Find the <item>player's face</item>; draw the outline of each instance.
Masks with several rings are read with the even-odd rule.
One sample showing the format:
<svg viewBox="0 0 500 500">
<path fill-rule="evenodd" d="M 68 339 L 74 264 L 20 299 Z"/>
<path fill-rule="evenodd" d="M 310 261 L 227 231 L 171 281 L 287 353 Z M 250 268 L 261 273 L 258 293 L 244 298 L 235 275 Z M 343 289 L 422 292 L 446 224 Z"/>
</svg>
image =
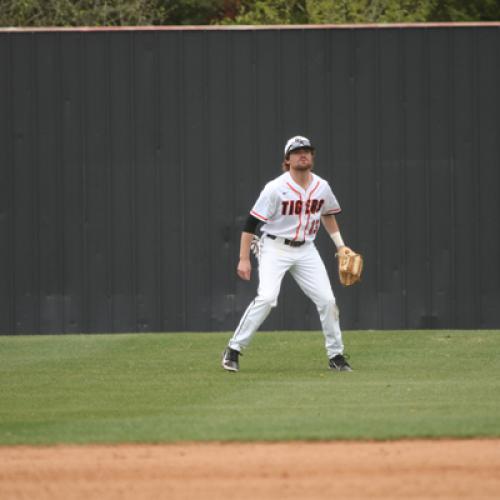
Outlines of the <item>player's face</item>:
<svg viewBox="0 0 500 500">
<path fill-rule="evenodd" d="M 313 165 L 313 154 L 310 149 L 304 148 L 306 149 L 298 149 L 291 152 L 289 156 L 289 162 L 291 170 L 307 170 L 312 169 Z"/>
</svg>

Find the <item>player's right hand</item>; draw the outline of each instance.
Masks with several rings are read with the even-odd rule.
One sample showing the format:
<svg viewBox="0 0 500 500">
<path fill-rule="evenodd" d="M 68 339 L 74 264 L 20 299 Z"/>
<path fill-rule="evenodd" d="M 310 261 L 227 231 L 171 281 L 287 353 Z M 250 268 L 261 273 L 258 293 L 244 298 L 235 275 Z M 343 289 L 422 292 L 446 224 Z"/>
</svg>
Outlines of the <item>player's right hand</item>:
<svg viewBox="0 0 500 500">
<path fill-rule="evenodd" d="M 240 259 L 240 260 L 237 267 L 237 273 L 240 278 L 244 280 L 250 280 L 251 272 L 251 263 L 249 259 Z"/>
</svg>

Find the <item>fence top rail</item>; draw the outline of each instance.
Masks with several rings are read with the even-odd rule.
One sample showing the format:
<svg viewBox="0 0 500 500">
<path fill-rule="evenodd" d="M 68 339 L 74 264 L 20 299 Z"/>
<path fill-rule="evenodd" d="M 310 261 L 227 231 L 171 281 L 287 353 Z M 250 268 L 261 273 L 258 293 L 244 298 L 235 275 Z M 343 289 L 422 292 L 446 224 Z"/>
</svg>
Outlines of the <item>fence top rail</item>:
<svg viewBox="0 0 500 500">
<path fill-rule="evenodd" d="M 166 26 L 131 26 L 109 27 L 86 26 L 76 27 L 0 27 L 0 33 L 21 32 L 81 32 L 136 31 L 251 31 L 274 30 L 306 30 L 329 29 L 335 30 L 356 29 L 412 29 L 417 28 L 421 29 L 438 28 L 469 28 L 500 27 L 500 22 L 458 22 L 444 23 L 432 22 L 430 23 L 386 23 L 372 24 L 368 23 L 358 24 L 321 24 L 315 25 L 311 24 L 303 25 L 220 25 Z"/>
</svg>

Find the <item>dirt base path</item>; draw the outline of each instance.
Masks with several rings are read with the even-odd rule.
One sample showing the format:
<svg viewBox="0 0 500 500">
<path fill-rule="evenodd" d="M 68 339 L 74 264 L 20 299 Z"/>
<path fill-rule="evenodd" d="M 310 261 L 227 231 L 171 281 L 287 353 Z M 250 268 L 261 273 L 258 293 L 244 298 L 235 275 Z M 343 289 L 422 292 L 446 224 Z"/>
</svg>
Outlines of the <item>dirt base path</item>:
<svg viewBox="0 0 500 500">
<path fill-rule="evenodd" d="M 258 443 L 147 445 L 26 447 L 0 447 L 0 499 L 70 500 L 75 499 L 219 499 L 224 498 L 261 500 L 274 499 L 397 499 L 499 499 L 500 489 L 500 439 L 494 440 L 432 441 L 288 443 Z"/>
</svg>

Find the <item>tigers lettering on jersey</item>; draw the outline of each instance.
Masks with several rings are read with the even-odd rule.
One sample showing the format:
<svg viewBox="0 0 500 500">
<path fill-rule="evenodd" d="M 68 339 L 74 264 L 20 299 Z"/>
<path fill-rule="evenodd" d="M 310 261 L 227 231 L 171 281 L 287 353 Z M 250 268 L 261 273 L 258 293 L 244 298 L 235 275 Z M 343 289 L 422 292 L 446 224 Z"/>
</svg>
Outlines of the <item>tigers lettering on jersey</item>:
<svg viewBox="0 0 500 500">
<path fill-rule="evenodd" d="M 282 206 L 282 215 L 298 215 L 302 213 L 303 205 L 303 200 L 284 200 L 281 202 Z M 324 203 L 324 199 L 308 199 L 305 204 L 305 215 L 314 214 L 320 211 Z"/>
<path fill-rule="evenodd" d="M 339 213 L 340 206 L 328 183 L 314 173 L 311 174 L 311 183 L 305 188 L 295 183 L 289 171 L 285 173 L 266 184 L 250 213 L 265 224 L 261 228 L 262 233 L 281 237 L 295 241 L 301 240 L 313 241 L 320 226 L 320 220 L 322 216 Z"/>
</svg>

